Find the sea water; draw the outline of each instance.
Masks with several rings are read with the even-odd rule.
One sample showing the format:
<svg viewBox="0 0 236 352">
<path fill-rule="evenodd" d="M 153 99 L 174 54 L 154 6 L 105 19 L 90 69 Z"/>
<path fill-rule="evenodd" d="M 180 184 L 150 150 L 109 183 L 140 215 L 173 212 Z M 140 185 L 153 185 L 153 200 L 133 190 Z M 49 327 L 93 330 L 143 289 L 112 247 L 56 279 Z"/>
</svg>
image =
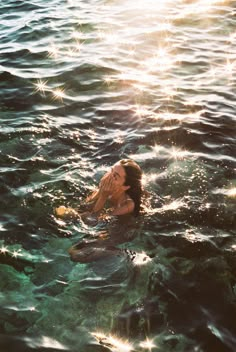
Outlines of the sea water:
<svg viewBox="0 0 236 352">
<path fill-rule="evenodd" d="M 0 28 L 0 161 L 1 174 L 0 255 L 0 351 L 45 351 L 98 352 L 105 351 L 220 352 L 236 350 L 236 277 L 236 222 L 235 218 L 236 202 L 236 117 L 236 1 L 218 0 L 2 0 Z M 127 241 L 117 245 L 118 250 L 108 256 L 86 263 L 71 262 L 67 249 L 81 239 L 88 241 L 109 233 L 112 224 L 90 226 L 79 221 L 64 221 L 54 217 L 54 208 L 60 205 L 77 207 L 98 183 L 100 178 L 112 164 L 123 158 L 133 158 L 143 169 L 143 186 L 149 193 L 149 200 L 139 218 L 129 229 L 115 224 L 117 235 L 127 233 Z"/>
</svg>

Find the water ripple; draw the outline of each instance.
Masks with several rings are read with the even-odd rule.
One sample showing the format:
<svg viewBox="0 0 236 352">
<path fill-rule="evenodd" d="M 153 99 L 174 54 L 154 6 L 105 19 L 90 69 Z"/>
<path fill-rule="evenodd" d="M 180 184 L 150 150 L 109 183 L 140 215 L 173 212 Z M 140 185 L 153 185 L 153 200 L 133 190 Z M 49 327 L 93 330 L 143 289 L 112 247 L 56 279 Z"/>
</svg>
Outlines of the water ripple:
<svg viewBox="0 0 236 352">
<path fill-rule="evenodd" d="M 136 349 L 155 349 L 180 352 L 197 348 L 199 352 L 233 350 L 235 331 L 233 320 L 235 316 L 235 182 L 235 100 L 236 54 L 235 1 L 225 0 L 146 0 L 93 0 L 89 1 L 79 0 L 3 0 L 1 6 L 0 86 L 1 90 L 0 118 L 1 198 L 0 240 L 0 269 L 4 279 L 1 283 L 2 329 L 1 349 L 9 345 L 9 335 L 13 345 L 20 344 L 24 348 L 66 350 L 127 350 L 132 345 Z M 121 244 L 119 253 L 98 262 L 83 264 L 70 262 L 66 251 L 75 242 L 100 238 L 112 230 L 119 234 L 116 223 L 103 224 L 93 228 L 81 222 L 66 222 L 55 218 L 53 209 L 62 204 L 76 207 L 93 188 L 103 173 L 119 158 L 133 157 L 144 170 L 144 185 L 150 196 L 142 214 L 132 230 L 134 239 Z M 140 267 L 135 265 L 141 254 L 149 260 Z M 122 235 L 130 232 L 122 226 Z M 130 340 L 128 345 L 122 338 Z"/>
</svg>

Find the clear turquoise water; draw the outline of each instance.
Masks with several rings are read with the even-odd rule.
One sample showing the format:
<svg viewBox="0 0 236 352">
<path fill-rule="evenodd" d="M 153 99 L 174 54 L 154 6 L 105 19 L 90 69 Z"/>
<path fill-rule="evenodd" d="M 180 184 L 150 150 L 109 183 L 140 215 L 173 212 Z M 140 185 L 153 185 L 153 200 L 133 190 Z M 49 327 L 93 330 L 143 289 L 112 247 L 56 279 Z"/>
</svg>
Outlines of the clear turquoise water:
<svg viewBox="0 0 236 352">
<path fill-rule="evenodd" d="M 34 0 L 2 0 L 0 11 L 0 88 L 1 99 L 0 110 L 1 209 L 0 224 L 0 351 L 78 351 L 89 352 L 112 351 L 215 352 L 236 351 L 235 315 L 236 223 L 235 217 L 236 177 L 235 139 L 236 43 L 236 1 L 132 0 Z M 53 216 L 53 208 L 59 205 L 77 206 L 91 190 L 105 171 L 115 162 L 123 157 L 132 157 L 144 169 L 144 186 L 150 193 L 150 203 L 136 225 L 128 229 L 126 225 L 116 224 L 93 227 L 77 222 L 61 222 Z M 108 233 L 112 227 L 117 236 L 132 233 L 133 237 L 118 246 L 122 251 L 105 258 L 85 264 L 71 262 L 66 249 L 83 238 L 92 239 L 101 233 Z"/>
</svg>

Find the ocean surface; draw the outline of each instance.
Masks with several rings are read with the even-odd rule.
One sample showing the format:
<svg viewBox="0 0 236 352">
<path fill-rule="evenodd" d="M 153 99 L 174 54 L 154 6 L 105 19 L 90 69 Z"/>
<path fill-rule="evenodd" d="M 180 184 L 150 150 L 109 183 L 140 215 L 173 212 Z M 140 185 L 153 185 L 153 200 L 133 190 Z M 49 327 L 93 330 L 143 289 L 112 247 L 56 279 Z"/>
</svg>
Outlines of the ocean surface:
<svg viewBox="0 0 236 352">
<path fill-rule="evenodd" d="M 236 351 L 236 66 L 236 1 L 194 0 L 1 0 L 0 13 L 0 167 L 1 175 L 0 254 L 0 352 L 56 352 L 60 351 L 81 352 L 225 352 Z M 101 176 L 121 158 L 133 158 L 143 169 L 143 185 L 149 196 L 141 215 L 131 224 L 121 223 L 113 218 L 93 226 L 80 221 L 62 220 L 55 217 L 54 208 L 60 205 L 77 207 L 98 183 Z M 115 250 L 82 263 L 69 260 L 68 248 L 77 242 L 110 238 L 111 232 L 116 240 Z"/>
</svg>

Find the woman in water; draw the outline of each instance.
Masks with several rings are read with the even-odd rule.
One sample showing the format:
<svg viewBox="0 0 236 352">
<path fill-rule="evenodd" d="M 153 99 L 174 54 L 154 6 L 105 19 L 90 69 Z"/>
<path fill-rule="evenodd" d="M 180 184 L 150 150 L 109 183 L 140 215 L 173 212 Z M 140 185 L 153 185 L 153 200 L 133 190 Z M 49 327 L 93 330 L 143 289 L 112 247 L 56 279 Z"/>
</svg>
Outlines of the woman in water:
<svg viewBox="0 0 236 352">
<path fill-rule="evenodd" d="M 99 216 L 106 206 L 109 205 L 110 207 L 106 213 L 116 216 L 128 214 L 132 214 L 135 216 L 139 215 L 142 193 L 142 171 L 137 163 L 130 159 L 123 159 L 114 164 L 110 171 L 105 174 L 100 181 L 98 189 L 87 198 L 86 204 L 89 211 L 81 214 L 70 208 L 60 207 L 55 209 L 56 215 L 63 217 L 74 217 L 78 216 L 85 218 L 89 215 Z"/>
<path fill-rule="evenodd" d="M 93 221 L 102 216 L 104 209 L 106 214 L 119 217 L 126 215 L 138 216 L 140 209 L 143 190 L 142 189 L 142 171 L 137 163 L 130 159 L 124 159 L 119 161 L 101 178 L 98 189 L 87 198 L 86 204 L 89 211 L 81 213 L 75 211 L 74 209 L 62 207 L 56 208 L 56 215 L 63 217 L 69 217 L 73 218 L 80 217 L 83 221 L 88 222 Z M 118 243 L 125 242 L 125 239 L 116 234 L 116 235 L 104 240 L 103 237 L 92 241 L 81 241 L 70 248 L 69 253 L 73 261 L 78 261 L 83 263 L 93 261 L 115 253 L 120 251 L 114 246 Z M 110 207 L 105 211 L 106 206 Z"/>
</svg>

